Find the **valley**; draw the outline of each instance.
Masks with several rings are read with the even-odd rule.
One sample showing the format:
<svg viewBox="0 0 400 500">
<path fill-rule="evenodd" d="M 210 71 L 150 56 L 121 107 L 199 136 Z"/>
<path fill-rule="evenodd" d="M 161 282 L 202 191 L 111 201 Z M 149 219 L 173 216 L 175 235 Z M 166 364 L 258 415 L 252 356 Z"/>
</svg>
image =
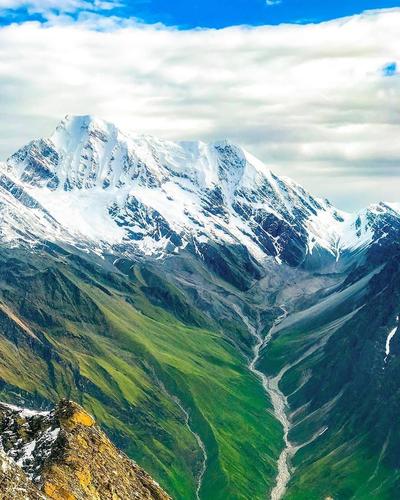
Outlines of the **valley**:
<svg viewBox="0 0 400 500">
<path fill-rule="evenodd" d="M 288 440 L 288 435 L 290 427 L 290 422 L 287 416 L 288 411 L 286 398 L 279 388 L 280 376 L 272 378 L 267 376 L 257 368 L 260 357 L 261 350 L 267 349 L 272 339 L 274 328 L 287 316 L 287 312 L 283 306 L 279 306 L 283 313 L 273 322 L 272 326 L 265 337 L 262 336 L 263 327 L 260 323 L 260 316 L 258 313 L 256 326 L 252 325 L 247 317 L 241 312 L 239 308 L 234 308 L 242 319 L 255 341 L 253 348 L 253 357 L 251 358 L 248 366 L 250 371 L 256 375 L 260 380 L 267 395 L 272 404 L 275 417 L 281 423 L 283 430 L 284 447 L 279 457 L 277 464 L 278 472 L 276 478 L 276 484 L 271 492 L 271 500 L 279 500 L 283 495 L 286 489 L 286 486 L 290 479 L 289 462 L 289 457 L 293 448 Z"/>
<path fill-rule="evenodd" d="M 63 397 L 74 400 L 93 415 L 113 442 L 155 478 L 173 499 L 248 500 L 277 499 L 310 500 L 327 498 L 391 500 L 399 487 L 398 430 L 400 359 L 399 329 L 400 293 L 400 209 L 397 203 L 380 203 L 350 215 L 313 196 L 292 180 L 277 176 L 249 153 L 228 141 L 213 143 L 175 143 L 145 136 L 129 136 L 107 122 L 86 116 L 65 118 L 50 138 L 32 140 L 0 166 L 0 401 L 38 410 L 50 410 Z"/>
</svg>

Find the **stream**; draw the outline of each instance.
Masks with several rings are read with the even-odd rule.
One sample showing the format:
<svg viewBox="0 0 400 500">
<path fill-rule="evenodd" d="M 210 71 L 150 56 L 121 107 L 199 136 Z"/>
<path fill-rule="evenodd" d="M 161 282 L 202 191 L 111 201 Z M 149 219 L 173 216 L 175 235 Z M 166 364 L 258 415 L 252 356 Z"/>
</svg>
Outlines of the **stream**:
<svg viewBox="0 0 400 500">
<path fill-rule="evenodd" d="M 287 413 L 287 399 L 279 388 L 279 383 L 286 370 L 282 370 L 276 377 L 269 377 L 256 368 L 261 356 L 261 352 L 269 343 L 273 337 L 275 328 L 286 318 L 287 312 L 284 306 L 280 306 L 282 313 L 275 321 L 265 337 L 262 336 L 262 326 L 260 320 L 257 321 L 257 326 L 254 326 L 249 319 L 240 309 L 235 307 L 236 312 L 239 314 L 251 335 L 253 336 L 256 342 L 253 348 L 253 356 L 249 360 L 248 369 L 259 378 L 266 393 L 271 401 L 275 416 L 282 425 L 283 429 L 284 447 L 280 455 L 277 463 L 278 471 L 276 478 L 276 483 L 270 495 L 270 500 L 280 500 L 284 494 L 291 475 L 289 465 L 289 460 L 293 455 L 297 448 L 291 444 L 288 438 L 288 434 L 291 426 Z"/>
<path fill-rule="evenodd" d="M 196 479 L 196 496 L 197 500 L 200 500 L 200 492 L 202 485 L 203 478 L 207 468 L 207 462 L 208 458 L 205 446 L 201 438 L 192 428 L 190 424 L 190 416 L 187 410 L 183 406 L 180 400 L 175 396 L 170 397 L 181 410 L 184 415 L 185 419 L 185 424 L 190 433 L 194 436 L 198 446 L 202 453 L 202 461 L 200 469 Z"/>
<path fill-rule="evenodd" d="M 195 439 L 197 443 L 199 449 L 202 455 L 201 466 L 196 478 L 196 500 L 200 500 L 200 491 L 202 486 L 203 480 L 204 475 L 207 469 L 207 461 L 208 459 L 206 447 L 199 434 L 195 432 L 191 425 L 190 419 L 190 415 L 188 411 L 183 405 L 180 399 L 176 396 L 170 393 L 165 386 L 157 376 L 153 369 L 153 375 L 159 386 L 166 396 L 179 408 L 182 413 L 184 417 L 185 426 Z"/>
</svg>

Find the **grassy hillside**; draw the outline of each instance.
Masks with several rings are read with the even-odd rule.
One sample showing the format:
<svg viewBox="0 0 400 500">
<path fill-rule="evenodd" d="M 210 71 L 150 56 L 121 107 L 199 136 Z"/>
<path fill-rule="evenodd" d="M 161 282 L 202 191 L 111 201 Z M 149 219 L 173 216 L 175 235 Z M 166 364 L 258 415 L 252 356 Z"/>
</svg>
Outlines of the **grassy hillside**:
<svg viewBox="0 0 400 500">
<path fill-rule="evenodd" d="M 281 429 L 274 418 L 264 409 L 268 404 L 260 384 L 247 370 L 246 361 L 232 346 L 217 327 L 187 301 L 183 293 L 145 267 L 124 262 L 124 274 L 100 259 L 95 261 L 57 248 L 48 248 L 40 251 L 0 250 L 0 398 L 11 402 L 45 406 L 64 396 L 72 398 L 92 412 L 114 441 L 159 481 L 166 490 L 177 499 L 195 498 L 196 483 L 201 469 L 203 454 L 193 433 L 197 433 L 205 444 L 208 460 L 201 491 L 202 499 L 261 499 L 273 484 L 276 460 L 282 445 Z M 183 408 L 190 416 L 188 427 Z"/>
<path fill-rule="evenodd" d="M 291 442 L 300 447 L 293 459 L 294 471 L 285 498 L 292 500 L 317 500 L 326 498 L 367 500 L 374 499 L 390 500 L 397 497 L 400 474 L 398 422 L 400 392 L 397 384 L 400 374 L 398 334 L 392 341 L 392 354 L 385 358 L 385 344 L 389 331 L 397 325 L 396 318 L 400 310 L 400 296 L 398 286 L 400 274 L 400 258 L 396 255 L 385 266 L 375 265 L 356 270 L 328 297 L 317 300 L 315 305 L 290 317 L 272 342 L 263 359 L 263 370 L 275 374 L 286 369 L 280 384 L 282 391 L 287 395 L 292 415 L 293 426 L 289 434 Z"/>
</svg>

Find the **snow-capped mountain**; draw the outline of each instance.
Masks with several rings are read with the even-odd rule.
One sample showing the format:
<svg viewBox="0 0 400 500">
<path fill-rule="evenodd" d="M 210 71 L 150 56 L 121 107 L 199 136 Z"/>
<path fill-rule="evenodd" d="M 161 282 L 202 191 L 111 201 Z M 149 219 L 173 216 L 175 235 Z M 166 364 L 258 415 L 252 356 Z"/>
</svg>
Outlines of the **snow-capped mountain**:
<svg viewBox="0 0 400 500">
<path fill-rule="evenodd" d="M 398 231 L 400 227 L 399 206 L 380 204 L 353 216 L 333 208 L 328 201 L 313 197 L 292 180 L 274 175 L 265 165 L 243 149 L 227 141 L 206 144 L 202 142 L 172 142 L 151 137 L 125 134 L 113 125 L 89 116 L 70 117 L 66 116 L 50 138 L 34 140 L 11 156 L 3 168 L 0 209 L 3 213 L 3 237 L 10 239 L 21 231 L 20 224 L 48 238 L 93 245 L 97 248 L 110 247 L 141 252 L 148 255 L 160 256 L 186 248 L 201 255 L 209 242 L 243 246 L 259 264 L 271 258 L 292 265 L 301 265 L 309 256 L 326 255 L 337 260 L 341 254 L 364 247 L 374 240 L 385 237 L 388 228 Z M 32 222 L 25 209 L 28 198 L 29 213 L 34 213 Z M 17 202 L 23 205 L 23 211 L 13 208 Z"/>
<path fill-rule="evenodd" d="M 25 243 L 33 245 L 38 241 L 38 238 L 44 239 L 49 238 L 73 241 L 73 237 L 68 235 L 64 228 L 57 222 L 47 210 L 43 208 L 37 200 L 30 195 L 20 182 L 12 180 L 8 175 L 0 172 L 0 237 L 2 242 L 14 245 L 22 241 Z M 6 170 L 3 166 L 1 170 Z"/>
<path fill-rule="evenodd" d="M 71 396 L 97 414 L 110 436 L 132 457 L 140 460 L 175 498 L 212 498 L 217 484 L 219 498 L 264 498 L 276 488 L 294 498 L 304 493 L 319 498 L 395 498 L 400 485 L 398 412 L 400 369 L 399 315 L 400 307 L 400 204 L 378 203 L 352 215 L 338 210 L 327 201 L 313 197 L 292 180 L 274 175 L 266 165 L 232 143 L 173 142 L 123 133 L 111 124 L 87 116 L 66 118 L 50 138 L 32 141 L 9 158 L 0 168 L 0 327 L 1 393 L 5 401 L 46 409 L 55 398 Z M 103 458 L 94 461 L 92 426 L 72 436 L 66 412 L 34 413 L 0 403 L 0 482 L 23 491 L 46 489 L 53 456 L 71 492 L 75 491 L 76 472 L 91 466 L 81 485 L 86 489 L 88 476 L 101 492 L 111 481 L 104 473 Z M 131 499 L 130 483 L 120 490 L 129 468 L 123 460 L 116 490 Z M 64 467 L 56 451 L 66 444 L 68 462 Z M 326 475 L 340 463 L 340 481 Z M 78 459 L 71 468 L 70 449 Z M 273 416 L 283 425 L 279 435 Z M 227 416 L 220 433 L 221 413 Z"/>
</svg>

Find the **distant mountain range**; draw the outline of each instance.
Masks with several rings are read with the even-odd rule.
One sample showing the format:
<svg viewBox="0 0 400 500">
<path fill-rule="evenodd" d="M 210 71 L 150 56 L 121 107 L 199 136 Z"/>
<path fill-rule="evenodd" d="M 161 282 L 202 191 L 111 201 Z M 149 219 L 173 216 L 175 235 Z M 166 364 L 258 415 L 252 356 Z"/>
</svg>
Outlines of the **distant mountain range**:
<svg viewBox="0 0 400 500">
<path fill-rule="evenodd" d="M 261 162 L 233 143 L 174 142 L 123 133 L 111 124 L 89 116 L 66 117 L 49 139 L 35 139 L 11 156 L 0 168 L 0 400 L 46 410 L 62 397 L 75 399 L 95 416 L 114 442 L 154 476 L 171 496 L 178 499 L 280 499 L 395 499 L 400 483 L 399 448 L 400 345 L 398 339 L 400 304 L 400 203 L 379 203 L 352 215 L 335 208 L 328 201 L 314 197 L 292 180 L 275 175 Z"/>
</svg>

